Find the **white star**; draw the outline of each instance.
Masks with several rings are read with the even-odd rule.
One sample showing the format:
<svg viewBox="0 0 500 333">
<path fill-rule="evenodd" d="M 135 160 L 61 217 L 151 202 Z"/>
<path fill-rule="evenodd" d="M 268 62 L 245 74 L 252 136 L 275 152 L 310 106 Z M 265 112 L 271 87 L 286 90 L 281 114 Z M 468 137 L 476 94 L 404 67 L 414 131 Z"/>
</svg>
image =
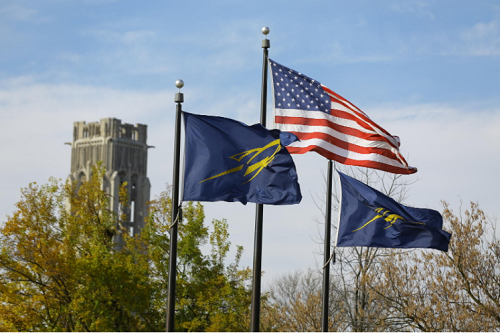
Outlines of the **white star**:
<svg viewBox="0 0 500 333">
<path fill-rule="evenodd" d="M 278 86 L 281 84 L 278 82 L 275 84 Z"/>
<path fill-rule="evenodd" d="M 307 106 L 308 110 L 310 107 L 308 104 Z"/>
<path fill-rule="evenodd" d="M 289 106 L 292 104 L 288 103 L 288 107 Z"/>
<path fill-rule="evenodd" d="M 295 101 L 294 97 L 293 99 L 292 97 L 291 101 Z"/>
<path fill-rule="evenodd" d="M 297 104 L 297 107 L 300 107 L 300 104 Z"/>
</svg>

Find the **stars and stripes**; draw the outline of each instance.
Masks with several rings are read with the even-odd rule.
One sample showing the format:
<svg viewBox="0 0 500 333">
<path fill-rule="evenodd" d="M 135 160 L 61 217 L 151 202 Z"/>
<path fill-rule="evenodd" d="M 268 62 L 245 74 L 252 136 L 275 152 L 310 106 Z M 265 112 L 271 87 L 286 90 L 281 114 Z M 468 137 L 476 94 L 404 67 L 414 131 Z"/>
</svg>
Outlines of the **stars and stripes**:
<svg viewBox="0 0 500 333">
<path fill-rule="evenodd" d="M 278 129 L 296 134 L 300 141 L 290 144 L 287 148 L 291 154 L 300 154 L 310 151 L 315 151 L 325 157 L 343 164 L 372 168 L 399 174 L 408 174 L 415 173 L 417 169 L 409 166 L 399 151 L 400 142 L 398 136 L 393 136 L 374 122 L 362 111 L 342 97 L 315 80 L 269 59 L 274 92 L 275 124 Z"/>
</svg>

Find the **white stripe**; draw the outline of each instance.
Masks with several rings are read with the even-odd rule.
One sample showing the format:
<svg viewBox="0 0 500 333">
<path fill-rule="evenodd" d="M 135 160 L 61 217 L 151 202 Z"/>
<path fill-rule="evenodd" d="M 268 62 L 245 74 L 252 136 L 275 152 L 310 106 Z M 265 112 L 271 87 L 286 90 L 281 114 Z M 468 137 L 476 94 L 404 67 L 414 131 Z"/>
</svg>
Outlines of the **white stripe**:
<svg viewBox="0 0 500 333">
<path fill-rule="evenodd" d="M 355 144 L 364 147 L 377 147 L 387 149 L 398 155 L 399 151 L 387 142 L 383 141 L 378 141 L 366 140 L 358 137 L 345 134 L 341 132 L 337 131 L 330 127 L 324 126 L 317 126 L 294 124 L 284 124 L 276 123 L 274 127 L 283 131 L 287 131 L 309 133 L 319 132 L 328 134 L 340 140 Z M 362 127 L 354 121 L 332 116 L 320 111 L 305 111 L 293 109 L 275 109 L 275 115 L 286 117 L 300 117 L 304 118 L 324 120 L 335 123 L 339 125 L 355 129 L 365 133 L 378 135 L 378 133 L 366 129 Z"/>
<path fill-rule="evenodd" d="M 271 62 L 269 58 L 267 58 L 267 63 L 269 67 L 269 72 L 271 73 L 270 78 L 271 76 L 271 85 L 273 93 L 272 94 L 272 105 L 275 106 L 275 99 L 276 97 L 274 91 L 274 76 L 273 67 Z M 274 108 L 273 107 L 273 111 L 272 122 L 270 128 L 272 129 L 276 129 L 275 119 L 276 115 Z"/>
<path fill-rule="evenodd" d="M 369 118 L 363 111 L 353 104 L 347 100 L 338 98 L 337 96 L 331 94 L 327 91 L 323 90 L 324 92 L 334 99 L 333 103 L 342 103 L 350 107 L 350 109 L 360 113 Z M 323 85 L 322 86 L 328 89 L 330 89 Z"/>
<path fill-rule="evenodd" d="M 332 101 L 332 109 L 344 111 L 349 113 L 372 128 L 378 134 L 385 137 L 390 141 L 396 146 L 399 147 L 400 141 L 397 136 L 388 135 L 375 126 L 361 118 L 357 113 L 358 112 L 362 114 L 371 121 L 375 124 L 365 113 L 349 102 L 347 101 L 340 100 L 335 96 L 325 91 L 325 93 L 335 100 L 343 102 L 349 106 L 351 106 L 355 111 L 346 107 L 338 102 Z"/>
<path fill-rule="evenodd" d="M 324 120 L 346 127 L 352 128 L 368 134 L 372 134 L 379 135 L 375 130 L 370 130 L 365 128 L 361 126 L 355 121 L 347 119 L 336 117 L 325 113 L 320 111 L 306 111 L 295 109 L 275 109 L 275 115 L 286 117 L 296 117 L 312 119 Z"/>
<path fill-rule="evenodd" d="M 372 161 L 381 163 L 389 165 L 400 168 L 406 169 L 407 167 L 399 162 L 399 160 L 391 159 L 382 155 L 374 153 L 368 154 L 361 154 L 343 149 L 330 143 L 320 139 L 311 139 L 290 144 L 289 147 L 304 148 L 311 146 L 317 146 L 322 148 L 333 153 L 342 157 L 358 161 Z"/>
<path fill-rule="evenodd" d="M 364 147 L 377 147 L 387 149 L 396 155 L 402 164 L 407 165 L 402 158 L 398 149 L 384 141 L 371 141 L 348 135 L 334 130 L 329 127 L 321 126 L 296 125 L 288 124 L 280 124 L 276 123 L 275 127 L 283 131 L 288 131 L 309 133 L 318 132 L 326 133 L 341 140 Z M 311 119 L 317 119 L 329 121 L 343 126 L 352 128 L 368 134 L 373 134 L 378 135 L 390 140 L 396 147 L 399 147 L 399 139 L 396 143 L 394 137 L 389 137 L 369 124 L 374 131 L 367 130 L 354 121 L 342 118 L 335 117 L 320 111 L 306 111 L 294 109 L 281 109 L 275 108 L 275 116 L 277 115 L 285 117 L 299 117 Z"/>
<path fill-rule="evenodd" d="M 397 155 L 398 150 L 384 141 L 375 141 L 367 140 L 360 138 L 356 136 L 349 135 L 335 130 L 329 127 L 323 126 L 312 126 L 292 124 L 280 124 L 276 123 L 277 128 L 283 131 L 299 133 L 322 133 L 327 134 L 344 142 L 366 148 L 379 148 L 388 150 Z"/>
</svg>

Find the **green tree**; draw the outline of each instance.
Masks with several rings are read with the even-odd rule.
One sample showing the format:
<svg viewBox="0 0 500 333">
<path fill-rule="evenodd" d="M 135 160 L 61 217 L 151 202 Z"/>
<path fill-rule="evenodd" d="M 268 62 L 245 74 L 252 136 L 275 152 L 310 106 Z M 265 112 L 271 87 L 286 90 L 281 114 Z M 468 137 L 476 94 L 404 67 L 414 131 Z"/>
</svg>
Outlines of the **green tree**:
<svg viewBox="0 0 500 333">
<path fill-rule="evenodd" d="M 176 297 L 176 309 L 175 326 L 176 330 L 195 331 L 246 331 L 249 326 L 251 291 L 251 272 L 250 268 L 240 269 L 239 264 L 243 249 L 238 245 L 235 261 L 227 266 L 225 264 L 230 246 L 227 220 L 214 220 L 212 223 L 213 229 L 212 233 L 203 223 L 204 219 L 203 205 L 190 202 L 184 205 L 182 215 L 182 221 L 179 226 Z M 149 248 L 157 280 L 163 285 L 162 289 L 166 292 L 169 242 L 168 231 L 170 223 L 171 201 L 168 189 L 151 203 L 151 209 L 150 220 L 143 235 L 148 240 Z M 209 242 L 211 246 L 211 253 L 206 255 L 200 249 Z M 161 297 L 166 301 L 166 293 Z M 164 231 L 159 233 L 154 230 Z"/>
<path fill-rule="evenodd" d="M 151 295 L 154 291 L 148 282 L 149 267 L 147 257 L 141 253 L 141 244 L 131 239 L 117 224 L 117 216 L 108 209 L 109 198 L 101 189 L 102 169 L 94 168 L 90 179 L 82 184 L 77 194 L 74 184 L 62 185 L 53 179 L 48 185 L 40 186 L 34 183 L 22 190 L 22 197 L 13 216 L 9 218 L 0 231 L 0 329 L 6 330 L 35 331 L 132 331 L 151 330 Z M 122 233 L 123 247 L 118 249 L 113 239 L 118 233 Z"/>
<path fill-rule="evenodd" d="M 77 192 L 76 184 L 64 184 L 52 179 L 49 184 L 40 186 L 34 183 L 22 190 L 22 196 L 13 214 L 0 229 L 0 330 L 7 331 L 162 331 L 165 327 L 166 294 L 168 277 L 170 209 L 171 202 L 169 192 L 165 192 L 151 203 L 151 209 L 146 226 L 141 234 L 131 237 L 127 229 L 119 224 L 126 216 L 118 216 L 109 209 L 110 198 L 102 189 L 103 169 L 95 167 L 89 180 L 82 183 Z M 177 306 L 176 325 L 177 330 L 242 331 L 248 327 L 250 292 L 249 283 L 250 269 L 239 269 L 239 261 L 243 249 L 238 247 L 236 260 L 228 265 L 224 264 L 230 247 L 227 221 L 214 220 L 212 232 L 204 225 L 203 205 L 189 202 L 184 208 L 183 217 L 179 223 Z M 211 254 L 203 254 L 202 248 L 209 241 L 212 249 Z M 127 203 L 124 183 L 121 192 L 122 204 Z"/>
</svg>

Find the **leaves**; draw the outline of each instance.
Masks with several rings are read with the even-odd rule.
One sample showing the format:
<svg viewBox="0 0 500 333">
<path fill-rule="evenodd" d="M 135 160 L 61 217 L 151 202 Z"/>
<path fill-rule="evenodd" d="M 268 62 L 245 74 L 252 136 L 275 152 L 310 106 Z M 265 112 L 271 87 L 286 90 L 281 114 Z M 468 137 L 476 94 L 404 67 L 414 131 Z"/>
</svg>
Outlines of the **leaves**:
<svg viewBox="0 0 500 333">
<path fill-rule="evenodd" d="M 398 321 L 414 329 L 428 331 L 491 331 L 500 329 L 499 305 L 500 293 L 499 275 L 500 266 L 498 249 L 500 245 L 494 229 L 495 225 L 488 219 L 477 203 L 471 202 L 469 208 L 463 213 L 455 214 L 446 202 L 443 202 L 443 216 L 445 223 L 444 228 L 451 231 L 452 237 L 448 253 L 429 250 L 401 251 L 394 252 L 382 261 L 380 267 L 372 273 L 374 290 L 384 299 L 387 308 Z"/>
<path fill-rule="evenodd" d="M 150 331 L 163 330 L 165 326 L 166 289 L 168 278 L 170 205 L 171 201 L 168 190 L 152 203 L 146 226 L 141 234 L 134 237 L 121 224 L 127 217 L 109 210 L 111 197 L 101 189 L 104 170 L 97 165 L 92 171 L 91 177 L 77 189 L 75 184 L 63 184 L 53 179 L 46 185 L 31 184 L 22 191 L 22 197 L 15 212 L 0 230 L 0 330 L 17 331 Z M 189 202 L 184 208 L 184 219 L 179 223 L 178 310 L 176 328 L 183 330 L 246 330 L 244 325 L 249 308 L 250 292 L 247 284 L 250 274 L 249 269 L 238 269 L 242 248 L 238 249 L 236 261 L 226 267 L 224 263 L 230 247 L 227 221 L 215 221 L 212 234 L 204 224 L 203 205 Z M 127 201 L 126 183 L 120 189 L 120 202 L 124 209 Z M 212 253 L 206 256 L 200 249 L 211 240 Z"/>
<path fill-rule="evenodd" d="M 230 246 L 227 220 L 213 220 L 212 225 L 212 233 L 204 224 L 204 215 L 203 206 L 198 203 L 188 202 L 182 207 L 182 220 L 178 227 L 179 236 L 178 245 L 175 330 L 192 331 L 244 331 L 248 329 L 249 323 L 250 298 L 251 294 L 250 283 L 251 272 L 248 268 L 244 269 L 239 269 L 239 262 L 243 248 L 238 246 L 234 263 L 225 265 Z M 167 230 L 170 223 L 170 210 L 171 203 L 168 190 L 151 203 L 151 209 L 150 222 L 142 233 L 149 245 L 148 249 L 150 253 L 155 279 L 166 288 L 168 274 L 166 270 L 168 257 L 169 237 L 153 230 Z M 211 252 L 208 256 L 202 252 L 201 248 L 209 243 L 211 247 Z M 166 301 L 166 293 L 163 300 Z"/>
</svg>

